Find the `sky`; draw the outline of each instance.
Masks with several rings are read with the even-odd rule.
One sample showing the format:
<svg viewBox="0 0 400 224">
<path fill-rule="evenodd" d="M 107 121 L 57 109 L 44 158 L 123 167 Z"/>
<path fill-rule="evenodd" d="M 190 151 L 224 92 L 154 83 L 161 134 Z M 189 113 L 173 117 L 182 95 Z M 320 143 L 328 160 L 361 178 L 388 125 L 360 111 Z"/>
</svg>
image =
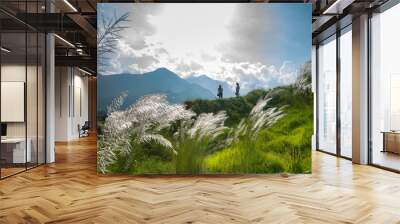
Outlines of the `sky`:
<svg viewBox="0 0 400 224">
<path fill-rule="evenodd" d="M 194 4 L 170 3 L 105 3 L 98 4 L 99 22 L 104 18 L 109 18 L 129 12 L 129 20 L 126 27 L 118 41 L 117 48 L 110 58 L 105 69 L 104 75 L 109 75 L 123 73 L 142 74 L 159 68 L 164 67 L 174 72 L 183 78 L 195 75 L 206 75 L 213 79 L 226 81 L 232 86 L 237 82 L 241 83 L 242 90 L 246 92 L 258 88 L 268 88 L 293 83 L 297 76 L 297 72 L 304 63 L 311 59 L 311 4 L 225 3 L 198 3 Z"/>
</svg>

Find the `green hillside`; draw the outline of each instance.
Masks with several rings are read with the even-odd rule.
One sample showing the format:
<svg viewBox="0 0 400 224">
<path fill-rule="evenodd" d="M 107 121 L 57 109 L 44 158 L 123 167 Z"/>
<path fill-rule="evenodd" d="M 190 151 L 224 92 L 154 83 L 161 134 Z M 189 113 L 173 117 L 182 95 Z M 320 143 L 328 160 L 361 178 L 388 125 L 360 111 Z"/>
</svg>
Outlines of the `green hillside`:
<svg viewBox="0 0 400 224">
<path fill-rule="evenodd" d="M 232 127 L 238 124 L 243 117 L 247 116 L 259 98 L 269 94 L 272 98 L 268 105 L 270 107 L 277 107 L 286 106 L 284 110 L 285 116 L 270 128 L 261 131 L 256 141 L 246 141 L 208 156 L 206 160 L 206 165 L 209 172 L 224 173 L 252 173 L 281 172 L 285 171 L 294 173 L 311 172 L 311 138 L 313 131 L 313 99 L 311 91 L 301 92 L 293 86 L 279 87 L 268 91 L 262 90 L 256 90 L 243 97 L 231 98 L 220 100 L 198 100 L 186 102 L 187 107 L 198 113 L 211 112 L 215 113 L 221 110 L 225 110 L 228 115 L 226 125 Z"/>
<path fill-rule="evenodd" d="M 102 173 L 162 174 L 262 173 L 288 172 L 293 173 L 311 173 L 311 139 L 313 131 L 313 95 L 311 91 L 311 77 L 309 67 L 305 67 L 301 75 L 293 85 L 283 86 L 267 90 L 257 89 L 244 96 L 210 100 L 197 100 L 187 101 L 183 104 L 171 104 L 164 95 L 149 95 L 142 98 L 127 110 L 120 110 L 116 108 L 106 119 L 99 122 L 101 131 L 99 135 L 98 148 L 98 168 Z"/>
<path fill-rule="evenodd" d="M 267 107 L 284 107 L 284 117 L 279 120 L 271 127 L 262 129 L 255 140 L 251 140 L 245 136 L 235 143 L 227 147 L 218 143 L 227 137 L 227 132 L 215 140 L 199 142 L 190 139 L 181 144 L 177 155 L 167 150 L 160 150 L 161 145 L 152 143 L 140 144 L 131 143 L 133 149 L 128 156 L 118 156 L 118 161 L 109 167 L 111 172 L 116 173 L 180 173 L 190 174 L 203 173 L 274 173 L 278 172 L 305 173 L 311 172 L 311 139 L 313 124 L 312 94 L 308 91 L 300 92 L 293 86 L 275 88 L 269 91 L 261 90 L 255 90 L 245 96 L 216 100 L 198 100 L 185 102 L 186 107 L 198 114 L 203 113 L 216 113 L 224 109 L 228 117 L 224 125 L 235 129 L 242 118 L 247 116 L 258 100 L 267 94 L 272 97 Z M 178 125 L 171 129 L 164 130 L 162 134 L 174 143 L 173 135 Z M 199 144 L 204 146 L 201 150 L 197 149 Z"/>
<path fill-rule="evenodd" d="M 263 90 L 255 90 L 250 92 L 245 96 L 226 98 L 222 99 L 208 100 L 197 99 L 199 100 L 189 101 L 185 102 L 186 108 L 193 110 L 196 114 L 205 113 L 216 113 L 223 110 L 227 112 L 228 118 L 224 125 L 231 127 L 236 124 L 238 124 L 243 117 L 248 115 L 252 108 L 257 102 L 259 98 L 266 95 L 267 91 Z"/>
</svg>

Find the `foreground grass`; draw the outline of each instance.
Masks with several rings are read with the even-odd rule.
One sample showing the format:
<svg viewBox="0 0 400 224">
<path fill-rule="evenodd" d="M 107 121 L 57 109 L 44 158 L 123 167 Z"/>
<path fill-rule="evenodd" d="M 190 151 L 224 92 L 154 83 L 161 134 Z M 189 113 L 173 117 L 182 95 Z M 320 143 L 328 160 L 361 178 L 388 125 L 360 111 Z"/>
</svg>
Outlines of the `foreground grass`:
<svg viewBox="0 0 400 224">
<path fill-rule="evenodd" d="M 256 139 L 251 139 L 245 136 L 228 147 L 219 145 L 218 142 L 198 142 L 192 139 L 187 139 L 178 143 L 176 155 L 156 144 L 138 145 L 133 145 L 134 150 L 128 155 L 120 156 L 117 162 L 108 169 L 113 173 L 154 174 L 176 174 L 227 173 L 239 174 L 246 173 L 276 173 L 280 172 L 299 173 L 311 173 L 311 136 L 313 132 L 313 102 L 311 93 L 298 93 L 295 88 L 287 87 L 280 87 L 275 89 L 267 91 L 258 90 L 243 97 L 209 101 L 199 100 L 187 103 L 196 113 L 209 112 L 215 112 L 225 108 L 231 117 L 228 121 L 229 126 L 235 128 L 241 118 L 245 117 L 256 102 L 259 97 L 272 90 L 273 97 L 269 105 L 276 107 L 287 106 L 284 112 L 285 116 L 272 126 L 261 130 Z M 165 136 L 172 136 L 172 133 L 165 133 Z"/>
<path fill-rule="evenodd" d="M 311 173 L 311 145 L 312 123 L 312 109 L 302 110 L 302 113 L 295 109 L 289 109 L 286 116 L 271 128 L 262 131 L 256 141 L 252 141 L 248 139 L 240 141 L 232 147 L 208 156 L 205 162 L 207 171 L 214 173 L 275 173 L 279 172 L 300 173 Z"/>
<path fill-rule="evenodd" d="M 207 168 L 207 173 L 233 173 L 237 174 L 248 173 L 276 173 L 285 171 L 285 161 L 280 155 L 273 153 L 265 153 L 256 149 L 244 148 L 237 146 L 235 147 L 226 149 L 222 151 L 209 156 L 205 161 L 205 165 Z"/>
</svg>

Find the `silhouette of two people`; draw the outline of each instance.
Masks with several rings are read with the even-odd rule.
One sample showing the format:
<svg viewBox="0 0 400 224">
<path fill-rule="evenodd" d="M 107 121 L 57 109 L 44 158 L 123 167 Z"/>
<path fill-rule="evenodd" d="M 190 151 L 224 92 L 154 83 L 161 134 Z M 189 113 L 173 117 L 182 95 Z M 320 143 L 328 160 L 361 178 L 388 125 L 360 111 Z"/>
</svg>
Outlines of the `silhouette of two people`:
<svg viewBox="0 0 400 224">
<path fill-rule="evenodd" d="M 223 89 L 221 85 L 219 85 L 217 95 L 218 98 L 221 99 L 223 98 Z M 239 83 L 236 83 L 236 89 L 235 93 L 236 97 L 239 97 L 240 87 Z"/>
</svg>

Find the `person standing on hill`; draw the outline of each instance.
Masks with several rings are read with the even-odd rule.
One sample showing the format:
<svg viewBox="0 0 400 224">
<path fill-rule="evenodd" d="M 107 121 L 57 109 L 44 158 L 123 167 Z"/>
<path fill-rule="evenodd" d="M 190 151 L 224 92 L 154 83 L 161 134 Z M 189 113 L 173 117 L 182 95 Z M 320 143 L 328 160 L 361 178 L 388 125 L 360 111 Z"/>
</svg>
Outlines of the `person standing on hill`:
<svg viewBox="0 0 400 224">
<path fill-rule="evenodd" d="M 221 85 L 219 85 L 218 90 L 218 94 L 217 95 L 219 99 L 222 99 L 223 97 L 223 89 Z"/>
<path fill-rule="evenodd" d="M 239 97 L 240 93 L 239 95 L 240 90 L 240 86 L 238 82 L 236 82 L 236 92 L 235 93 L 236 97 Z"/>
</svg>

